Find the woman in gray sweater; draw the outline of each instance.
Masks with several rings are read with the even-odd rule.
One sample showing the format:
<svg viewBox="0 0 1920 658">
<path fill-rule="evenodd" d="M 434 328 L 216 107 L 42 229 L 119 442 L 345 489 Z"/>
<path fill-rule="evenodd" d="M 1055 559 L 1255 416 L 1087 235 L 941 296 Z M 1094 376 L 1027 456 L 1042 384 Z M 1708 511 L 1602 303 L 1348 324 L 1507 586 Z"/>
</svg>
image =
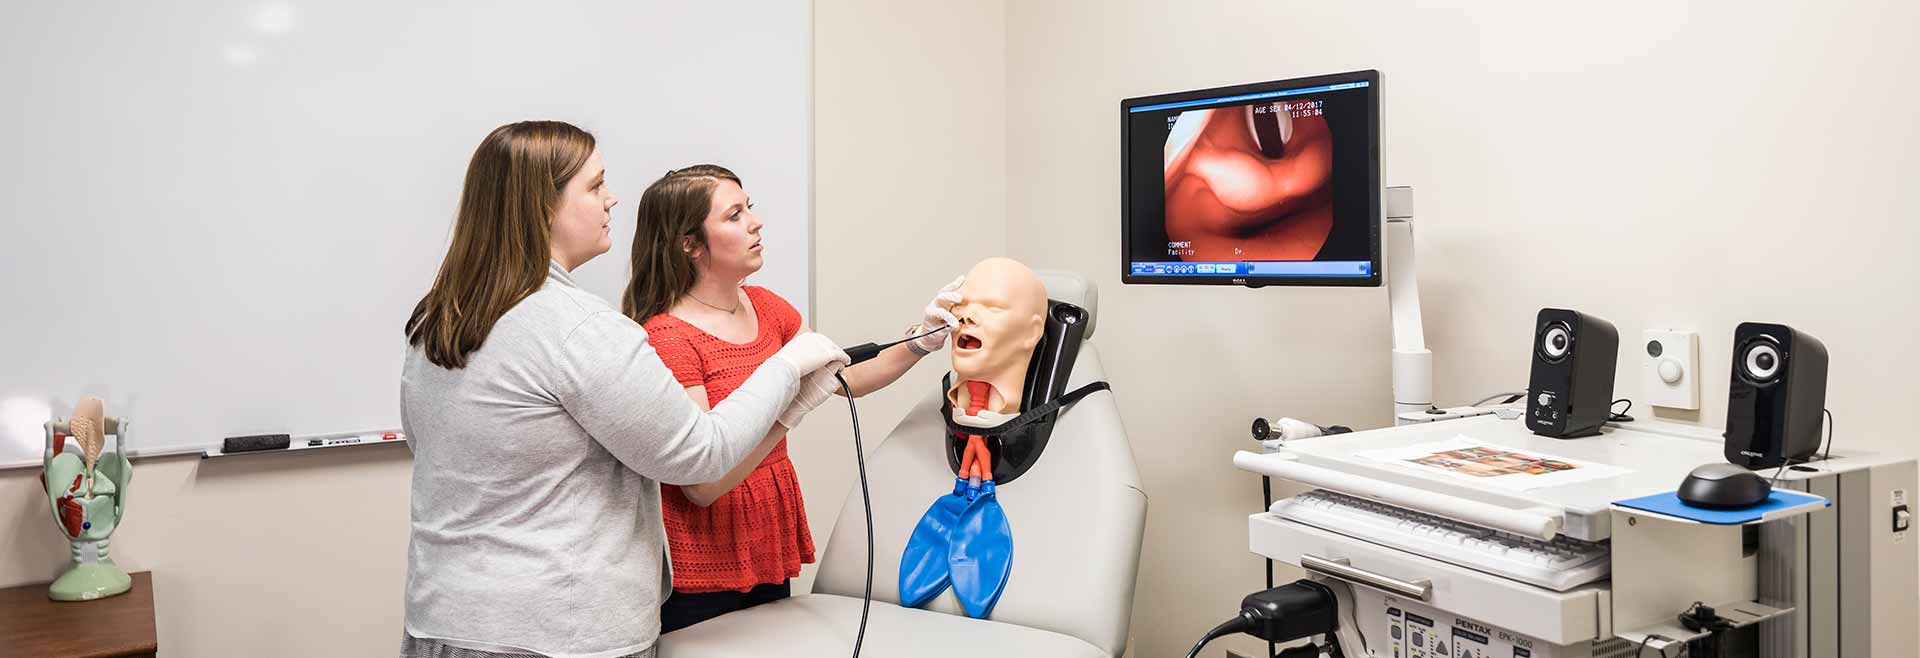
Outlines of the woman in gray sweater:
<svg viewBox="0 0 1920 658">
<path fill-rule="evenodd" d="M 414 454 L 403 656 L 612 658 L 653 655 L 660 603 L 671 586 L 659 502 L 659 483 L 690 484 L 716 480 L 751 452 L 777 418 L 797 419 L 834 391 L 832 375 L 848 357 L 823 335 L 798 335 L 711 413 L 697 408 L 649 345 L 643 328 L 573 282 L 569 272 L 610 248 L 609 211 L 617 202 L 605 187 L 601 157 L 591 134 L 561 122 L 523 122 L 499 127 L 482 142 L 469 164 L 452 240 L 436 279 L 405 325 L 409 348 L 401 378 L 402 421 Z"/>
</svg>

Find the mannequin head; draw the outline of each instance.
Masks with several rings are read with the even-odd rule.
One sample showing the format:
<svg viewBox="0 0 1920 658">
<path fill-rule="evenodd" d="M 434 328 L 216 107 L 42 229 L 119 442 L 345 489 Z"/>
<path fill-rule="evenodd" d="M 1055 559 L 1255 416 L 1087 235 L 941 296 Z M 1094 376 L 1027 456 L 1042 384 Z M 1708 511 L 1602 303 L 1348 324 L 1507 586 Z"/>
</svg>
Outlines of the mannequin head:
<svg viewBox="0 0 1920 658">
<path fill-rule="evenodd" d="M 1008 258 L 995 257 L 980 262 L 969 271 L 959 291 L 963 300 L 951 309 L 960 324 L 951 336 L 952 360 L 956 389 L 948 393 L 958 408 L 965 408 L 968 398 L 965 381 L 981 381 L 990 384 L 993 390 L 985 409 L 1000 413 L 1017 413 L 1021 404 L 1027 372 L 1034 350 L 1043 339 L 1047 306 L 1046 288 L 1035 273 L 1023 264 Z"/>
</svg>

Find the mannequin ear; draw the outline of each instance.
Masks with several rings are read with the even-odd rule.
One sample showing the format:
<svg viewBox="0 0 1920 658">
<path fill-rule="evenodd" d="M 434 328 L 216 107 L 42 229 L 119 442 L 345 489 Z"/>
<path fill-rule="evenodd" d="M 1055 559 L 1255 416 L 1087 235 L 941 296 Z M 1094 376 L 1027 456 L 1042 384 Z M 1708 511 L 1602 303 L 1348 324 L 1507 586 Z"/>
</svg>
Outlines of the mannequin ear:
<svg viewBox="0 0 1920 658">
<path fill-rule="evenodd" d="M 1037 347 L 1038 343 L 1044 338 L 1044 318 L 1040 315 L 1035 315 L 1031 317 L 1030 328 L 1027 339 L 1022 341 L 1023 349 L 1030 352 Z"/>
</svg>

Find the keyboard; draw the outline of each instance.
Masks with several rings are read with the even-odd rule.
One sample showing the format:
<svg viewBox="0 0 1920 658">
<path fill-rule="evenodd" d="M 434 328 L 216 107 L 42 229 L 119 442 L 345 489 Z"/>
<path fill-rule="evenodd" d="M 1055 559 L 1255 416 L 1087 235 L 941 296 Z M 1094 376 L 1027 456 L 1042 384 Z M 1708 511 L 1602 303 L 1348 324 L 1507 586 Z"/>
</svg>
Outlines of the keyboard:
<svg viewBox="0 0 1920 658">
<path fill-rule="evenodd" d="M 1610 548 L 1606 542 L 1588 542 L 1557 535 L 1552 541 L 1542 541 L 1324 490 L 1314 490 L 1274 503 L 1269 510 L 1282 518 L 1435 559 L 1559 591 L 1605 578 L 1610 574 Z"/>
</svg>

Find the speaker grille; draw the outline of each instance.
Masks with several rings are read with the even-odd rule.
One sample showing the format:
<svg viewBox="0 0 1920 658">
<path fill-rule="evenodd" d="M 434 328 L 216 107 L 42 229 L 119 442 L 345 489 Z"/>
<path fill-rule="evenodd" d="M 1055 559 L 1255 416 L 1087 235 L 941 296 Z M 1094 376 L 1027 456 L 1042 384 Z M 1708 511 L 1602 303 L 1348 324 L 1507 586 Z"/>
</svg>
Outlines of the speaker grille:
<svg viewBox="0 0 1920 658">
<path fill-rule="evenodd" d="M 1565 360 L 1572 350 L 1574 338 L 1571 327 L 1565 321 L 1555 321 L 1549 323 L 1542 328 L 1537 338 L 1536 348 L 1540 358 L 1551 363 L 1559 363 Z"/>
<path fill-rule="evenodd" d="M 1776 340 L 1768 336 L 1756 336 L 1743 343 L 1740 348 L 1740 372 L 1743 378 L 1756 385 L 1766 385 L 1777 381 L 1784 370 L 1785 355 Z"/>
</svg>

